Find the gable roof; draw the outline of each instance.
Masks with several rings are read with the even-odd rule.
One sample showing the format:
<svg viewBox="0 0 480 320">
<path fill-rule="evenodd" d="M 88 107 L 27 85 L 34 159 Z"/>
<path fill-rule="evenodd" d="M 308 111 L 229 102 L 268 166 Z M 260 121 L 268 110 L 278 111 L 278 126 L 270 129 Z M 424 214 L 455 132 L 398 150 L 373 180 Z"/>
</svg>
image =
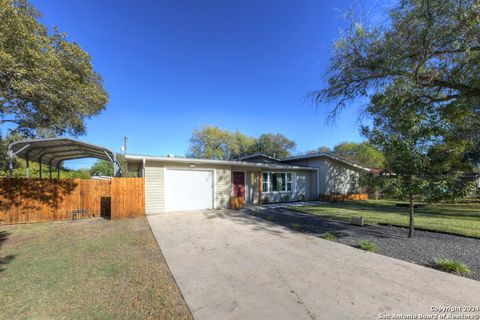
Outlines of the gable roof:
<svg viewBox="0 0 480 320">
<path fill-rule="evenodd" d="M 351 162 L 341 158 L 329 153 L 317 153 L 317 154 L 298 156 L 297 156 L 286 158 L 281 159 L 282 162 L 292 162 L 298 160 L 304 160 L 322 158 L 326 158 L 343 163 L 352 167 L 366 171 L 370 171 L 371 169 Z"/>
<path fill-rule="evenodd" d="M 239 158 L 240 161 L 244 161 L 253 162 L 254 159 L 263 159 L 265 160 L 260 162 L 269 163 L 282 163 L 282 161 L 281 160 L 264 154 L 258 153 L 257 154 L 247 155 L 249 156 L 244 156 Z"/>
</svg>

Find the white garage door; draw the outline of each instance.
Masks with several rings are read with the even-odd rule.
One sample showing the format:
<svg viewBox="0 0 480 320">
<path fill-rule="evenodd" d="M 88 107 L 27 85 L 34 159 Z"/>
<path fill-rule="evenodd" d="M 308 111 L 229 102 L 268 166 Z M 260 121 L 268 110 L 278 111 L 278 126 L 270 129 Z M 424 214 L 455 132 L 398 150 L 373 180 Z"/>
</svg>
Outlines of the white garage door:
<svg viewBox="0 0 480 320">
<path fill-rule="evenodd" d="M 211 209 L 213 205 L 213 171 L 193 170 L 184 170 L 166 169 L 165 186 L 165 211 L 170 212 L 175 211 L 192 210 Z"/>
</svg>

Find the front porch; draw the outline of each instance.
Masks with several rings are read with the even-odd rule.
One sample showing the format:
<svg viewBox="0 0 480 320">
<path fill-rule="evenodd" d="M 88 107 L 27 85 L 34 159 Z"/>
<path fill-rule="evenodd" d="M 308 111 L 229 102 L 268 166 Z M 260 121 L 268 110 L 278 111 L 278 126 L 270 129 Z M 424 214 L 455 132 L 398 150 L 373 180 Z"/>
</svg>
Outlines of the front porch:
<svg viewBox="0 0 480 320">
<path fill-rule="evenodd" d="M 301 202 L 315 199 L 316 189 L 312 182 L 316 181 L 314 173 L 310 171 L 292 170 L 243 170 L 235 168 L 231 170 L 232 191 L 230 203 L 230 208 L 243 208 L 245 205 L 250 206 L 259 206 L 278 203 Z"/>
</svg>

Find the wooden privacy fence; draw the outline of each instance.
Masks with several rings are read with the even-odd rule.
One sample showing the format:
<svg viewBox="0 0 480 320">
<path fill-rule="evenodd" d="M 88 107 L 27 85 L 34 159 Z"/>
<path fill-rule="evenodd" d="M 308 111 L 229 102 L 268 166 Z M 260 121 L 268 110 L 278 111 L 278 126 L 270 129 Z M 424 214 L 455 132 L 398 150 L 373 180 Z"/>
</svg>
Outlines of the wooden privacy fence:
<svg viewBox="0 0 480 320">
<path fill-rule="evenodd" d="M 65 220 L 72 218 L 72 211 L 79 210 L 86 212 L 85 217 L 98 217 L 102 216 L 114 219 L 143 216 L 145 212 L 144 178 L 114 178 L 110 180 L 80 179 L 64 179 L 60 180 L 36 179 L 0 179 L 0 224 L 9 224 Z"/>
</svg>

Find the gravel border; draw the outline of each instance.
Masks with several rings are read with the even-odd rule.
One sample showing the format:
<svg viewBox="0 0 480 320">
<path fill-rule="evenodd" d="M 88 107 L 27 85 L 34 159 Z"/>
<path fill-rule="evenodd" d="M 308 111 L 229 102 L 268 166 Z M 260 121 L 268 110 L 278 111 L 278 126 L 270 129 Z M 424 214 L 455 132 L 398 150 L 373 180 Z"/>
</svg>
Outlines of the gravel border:
<svg viewBox="0 0 480 320">
<path fill-rule="evenodd" d="M 357 247 L 359 240 L 368 240 L 376 244 L 379 249 L 377 253 L 391 257 L 434 268 L 434 260 L 438 258 L 445 258 L 454 259 L 466 263 L 473 272 L 468 278 L 480 281 L 480 239 L 470 238 L 456 235 L 416 230 L 413 240 L 408 238 L 408 229 L 399 227 L 383 225 L 370 225 L 358 226 L 342 221 L 328 219 L 304 213 L 297 212 L 282 208 L 270 208 L 254 209 L 250 208 L 243 210 L 247 213 L 300 232 L 306 233 L 318 236 L 325 232 L 332 232 L 337 238 L 336 242 Z M 292 228 L 291 224 L 300 224 L 299 228 Z"/>
</svg>

